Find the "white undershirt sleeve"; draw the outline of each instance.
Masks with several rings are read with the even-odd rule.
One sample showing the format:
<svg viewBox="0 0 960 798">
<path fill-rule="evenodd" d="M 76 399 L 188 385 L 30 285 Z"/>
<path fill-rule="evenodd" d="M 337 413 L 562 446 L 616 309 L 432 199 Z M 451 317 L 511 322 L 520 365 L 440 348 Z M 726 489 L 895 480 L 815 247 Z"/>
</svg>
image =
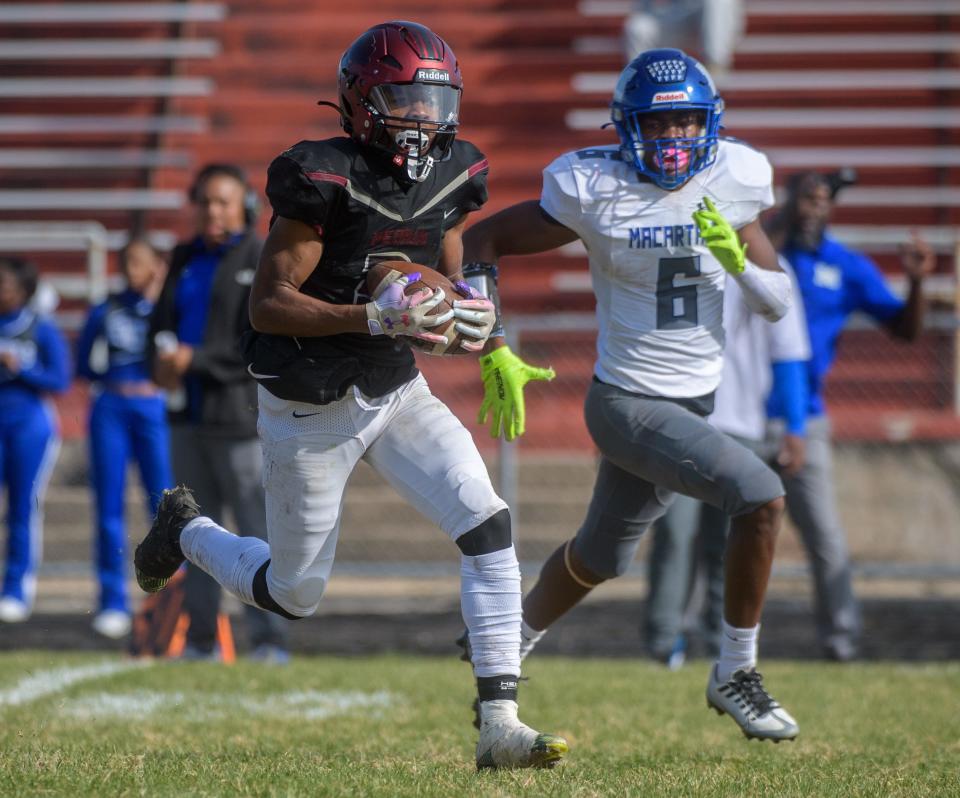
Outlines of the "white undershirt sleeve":
<svg viewBox="0 0 960 798">
<path fill-rule="evenodd" d="M 781 319 L 787 312 L 791 305 L 792 293 L 791 281 L 788 275 L 781 271 L 773 271 L 761 268 L 747 260 L 743 272 L 733 275 L 741 289 L 748 308 L 768 321 L 775 322 Z"/>
</svg>

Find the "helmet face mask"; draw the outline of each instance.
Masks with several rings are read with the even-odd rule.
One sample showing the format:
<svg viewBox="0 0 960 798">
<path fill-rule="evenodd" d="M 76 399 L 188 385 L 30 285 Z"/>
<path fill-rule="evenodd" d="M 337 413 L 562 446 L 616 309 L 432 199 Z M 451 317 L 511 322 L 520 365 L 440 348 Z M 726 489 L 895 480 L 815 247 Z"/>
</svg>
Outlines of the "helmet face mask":
<svg viewBox="0 0 960 798">
<path fill-rule="evenodd" d="M 670 48 L 643 52 L 622 71 L 611 105 L 612 119 L 621 142 L 622 156 L 640 173 L 665 190 L 674 190 L 685 184 L 691 177 L 712 165 L 716 157 L 719 130 L 723 111 L 723 103 L 710 76 L 701 64 L 681 51 Z"/>
<path fill-rule="evenodd" d="M 445 156 L 453 142 L 459 122 L 459 110 L 462 82 L 456 58 L 446 43 L 425 27 L 411 22 L 388 22 L 374 27 L 362 34 L 341 57 L 339 76 L 341 123 L 345 130 L 360 144 L 373 147 L 390 155 L 394 165 L 401 168 L 409 180 L 418 182 L 426 179 L 434 163 Z"/>
</svg>

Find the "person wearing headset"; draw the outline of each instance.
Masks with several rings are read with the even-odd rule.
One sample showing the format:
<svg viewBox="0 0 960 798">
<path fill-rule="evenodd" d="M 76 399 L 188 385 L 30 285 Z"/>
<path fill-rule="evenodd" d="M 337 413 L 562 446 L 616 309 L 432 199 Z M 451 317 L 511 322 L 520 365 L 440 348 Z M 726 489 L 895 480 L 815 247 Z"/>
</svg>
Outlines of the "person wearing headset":
<svg viewBox="0 0 960 798">
<path fill-rule="evenodd" d="M 200 169 L 189 192 L 194 211 L 195 234 L 173 249 L 169 272 L 152 316 L 149 340 L 155 382 L 170 392 L 171 443 L 174 481 L 191 486 L 205 514 L 220 521 L 228 506 L 241 534 L 266 538 L 265 502 L 261 479 L 262 455 L 256 428 L 257 416 L 256 382 L 248 374 L 237 343 L 248 323 L 248 298 L 262 244 L 254 229 L 257 197 L 239 166 L 216 162 Z M 216 633 L 221 587 L 198 567 L 187 567 L 185 606 L 190 619 L 184 658 L 217 660 Z M 248 606 L 247 620 L 253 657 L 282 664 L 288 660 L 286 619 Z"/>
</svg>

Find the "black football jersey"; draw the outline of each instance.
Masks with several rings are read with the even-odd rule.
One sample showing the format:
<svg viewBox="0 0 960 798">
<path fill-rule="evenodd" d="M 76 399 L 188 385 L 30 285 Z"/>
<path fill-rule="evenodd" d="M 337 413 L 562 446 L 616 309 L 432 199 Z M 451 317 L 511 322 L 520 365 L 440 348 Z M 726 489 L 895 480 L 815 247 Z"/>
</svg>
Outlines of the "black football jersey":
<svg viewBox="0 0 960 798">
<path fill-rule="evenodd" d="M 336 304 L 364 304 L 370 300 L 366 290 L 366 273 L 376 261 L 401 259 L 437 268 L 443 235 L 467 214 L 480 208 L 486 200 L 487 159 L 471 143 L 457 139 L 423 182 L 409 182 L 384 153 L 358 146 L 351 138 L 341 137 L 318 141 L 302 141 L 276 158 L 268 169 L 267 194 L 275 215 L 299 221 L 316 228 L 324 243 L 322 258 L 299 290 L 313 297 Z M 367 396 L 381 396 L 417 374 L 410 346 L 388 337 L 351 334 L 295 339 L 253 333 L 246 344 L 251 371 L 269 391 L 283 398 L 322 404 L 342 397 L 353 383 Z"/>
</svg>

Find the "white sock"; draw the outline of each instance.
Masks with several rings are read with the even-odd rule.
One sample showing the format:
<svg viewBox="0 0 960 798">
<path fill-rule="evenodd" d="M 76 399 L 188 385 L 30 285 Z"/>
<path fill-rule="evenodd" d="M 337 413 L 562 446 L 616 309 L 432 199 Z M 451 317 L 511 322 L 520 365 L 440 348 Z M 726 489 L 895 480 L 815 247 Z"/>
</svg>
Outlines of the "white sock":
<svg viewBox="0 0 960 798">
<path fill-rule="evenodd" d="M 258 606 L 254 600 L 252 587 L 254 575 L 270 557 L 269 545 L 264 541 L 254 537 L 239 537 L 227 531 L 207 517 L 199 516 L 188 523 L 183 529 L 180 536 L 180 545 L 185 557 L 210 575 L 226 589 L 248 604 Z"/>
<path fill-rule="evenodd" d="M 475 556 L 461 555 L 461 609 L 469 634 L 474 672 L 477 677 L 504 675 L 520 675 L 520 654 L 521 589 L 519 564 L 512 544 L 509 548 L 488 554 Z"/>
<path fill-rule="evenodd" d="M 521 662 L 530 653 L 541 638 L 545 634 L 546 630 L 538 631 L 529 626 L 525 620 L 521 620 L 521 633 L 520 654 Z"/>
<path fill-rule="evenodd" d="M 750 628 L 735 628 L 724 621 L 719 660 L 717 664 L 717 671 L 719 682 L 727 682 L 737 670 L 749 670 L 755 668 L 757 660 L 757 645 L 760 625 Z"/>
</svg>

